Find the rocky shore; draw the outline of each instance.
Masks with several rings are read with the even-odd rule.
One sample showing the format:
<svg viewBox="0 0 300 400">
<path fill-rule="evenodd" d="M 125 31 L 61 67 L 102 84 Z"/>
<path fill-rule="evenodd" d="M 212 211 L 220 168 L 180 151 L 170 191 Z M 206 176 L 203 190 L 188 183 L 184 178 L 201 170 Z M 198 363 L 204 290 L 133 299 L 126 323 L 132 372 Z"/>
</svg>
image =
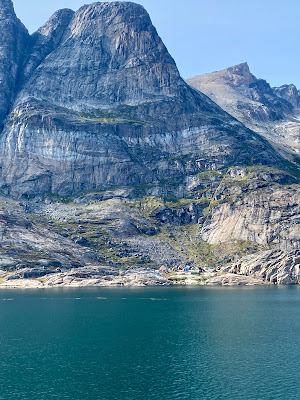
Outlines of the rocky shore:
<svg viewBox="0 0 300 400">
<path fill-rule="evenodd" d="M 163 274 L 148 268 L 135 268 L 127 270 L 118 270 L 114 268 L 106 267 L 86 267 L 73 269 L 66 271 L 48 270 L 39 268 L 31 269 L 26 268 L 11 272 L 0 270 L 0 289 L 25 289 L 40 288 L 63 287 L 82 287 L 95 286 L 108 287 L 125 286 L 130 287 L 153 286 L 186 285 L 203 285 L 214 286 L 221 285 L 225 286 L 242 285 L 261 285 L 265 283 L 262 279 L 230 273 L 218 272 L 204 272 L 200 274 L 180 273 Z"/>
</svg>

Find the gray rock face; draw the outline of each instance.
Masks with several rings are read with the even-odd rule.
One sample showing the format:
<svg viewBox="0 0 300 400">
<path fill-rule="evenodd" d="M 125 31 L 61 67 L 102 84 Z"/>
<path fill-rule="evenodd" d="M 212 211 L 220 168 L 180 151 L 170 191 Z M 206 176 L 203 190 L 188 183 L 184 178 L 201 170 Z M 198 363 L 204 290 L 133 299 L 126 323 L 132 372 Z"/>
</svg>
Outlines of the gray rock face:
<svg viewBox="0 0 300 400">
<path fill-rule="evenodd" d="M 24 62 L 24 66 L 21 71 L 21 75 L 20 79 L 21 83 L 25 83 L 26 79 L 30 78 L 32 73 L 41 63 L 51 53 L 57 48 L 63 39 L 63 37 L 67 30 L 74 13 L 74 11 L 67 9 L 63 9 L 58 11 L 36 32 L 30 37 L 28 45 L 27 56 Z"/>
<path fill-rule="evenodd" d="M 278 87 L 273 88 L 273 90 L 277 95 L 278 96 L 283 98 L 289 102 L 294 106 L 295 109 L 300 108 L 300 91 L 298 90 L 297 89 L 295 85 L 291 84 L 289 85 L 285 85 Z"/>
<path fill-rule="evenodd" d="M 167 283 L 167 279 L 143 267 L 190 265 L 211 266 L 223 265 L 252 252 L 271 249 L 282 252 L 284 259 L 300 248 L 299 214 L 299 188 L 297 179 L 287 171 L 291 167 L 261 135 L 276 142 L 276 149 L 291 145 L 296 152 L 297 128 L 299 124 L 296 118 L 297 90 L 293 87 L 272 89 L 267 83 L 254 77 L 245 63 L 205 77 L 203 81 L 226 111 L 183 81 L 172 58 L 156 32 L 146 11 L 138 4 L 123 2 L 99 3 L 84 6 L 76 12 L 67 9 L 58 11 L 31 37 L 15 16 L 11 1 L 0 1 L 0 21 L 5 39 L 0 39 L 0 75 L 1 79 L 0 110 L 4 124 L 0 137 L 0 234 L 0 265 L 16 283 L 22 278 L 36 277 L 40 286 L 45 280 L 51 285 L 92 283 L 132 284 Z M 229 275 L 215 278 L 208 284 L 261 283 L 263 277 L 239 278 L 234 269 Z M 255 133 L 231 116 L 227 111 L 260 133 Z M 132 270 L 119 278 L 118 268 Z M 10 196 L 23 197 L 20 204 Z M 287 124 L 293 125 L 287 136 Z M 55 194 L 65 196 L 61 201 Z"/>
<path fill-rule="evenodd" d="M 82 7 L 73 17 L 68 25 L 69 18 L 72 14 L 54 16 L 37 34 L 49 36 L 59 29 L 61 44 L 33 74 L 19 96 L 22 100 L 27 97 L 33 97 L 46 100 L 60 106 L 80 111 L 96 108 L 115 107 L 119 104 L 137 105 L 143 102 L 155 100 L 177 94 L 178 88 L 179 74 L 174 62 L 156 32 L 147 13 L 143 7 L 132 3 L 121 2 L 117 3 L 96 3 Z"/>
<path fill-rule="evenodd" d="M 288 159 L 293 160 L 295 154 L 300 155 L 300 127 L 299 118 L 300 112 L 299 108 L 300 100 L 299 93 L 294 85 L 287 85 L 277 88 L 271 88 L 269 84 L 264 80 L 258 79 L 251 73 L 247 64 L 243 63 L 223 70 L 191 78 L 187 81 L 192 87 L 204 93 L 208 96 L 220 106 L 251 129 L 265 136 L 278 151 Z"/>
<path fill-rule="evenodd" d="M 14 10 L 13 5 L 11 0 L 0 0 L 0 28 L 1 32 L 0 43 L 0 129 L 2 130 L 4 121 L 15 97 L 17 79 L 24 56 L 29 36 L 27 30 L 16 16 Z"/>
<path fill-rule="evenodd" d="M 237 240 L 242 240 L 256 243 L 260 245 L 276 247 L 283 250 L 290 250 L 300 248 L 300 222 L 299 187 L 292 187 L 273 186 L 273 187 L 253 191 L 239 197 L 230 204 L 229 202 L 223 203 L 214 210 L 211 219 L 207 220 L 202 230 L 202 238 L 211 244 L 215 244 Z"/>
<path fill-rule="evenodd" d="M 270 250 L 245 257 L 233 265 L 229 270 L 229 272 L 237 274 L 253 276 L 253 277 L 264 280 L 271 283 L 282 284 L 300 284 L 300 250 L 296 250 L 288 252 Z"/>
<path fill-rule="evenodd" d="M 150 216 L 163 223 L 168 223 L 180 226 L 181 225 L 192 223 L 197 223 L 203 216 L 203 210 L 208 204 L 201 204 L 191 203 L 186 205 L 183 205 L 179 208 L 172 209 L 171 207 L 162 206 L 153 211 Z"/>
<path fill-rule="evenodd" d="M 251 72 L 247 63 L 242 64 L 230 67 L 224 70 L 194 77 L 187 80 L 190 85 L 206 94 L 230 113 L 239 119 L 249 119 L 250 122 L 255 121 L 259 123 L 267 123 L 277 121 L 282 119 L 293 112 L 293 106 L 282 96 L 278 97 L 271 87 L 265 80 L 256 78 Z"/>
<path fill-rule="evenodd" d="M 101 258 L 96 252 L 78 245 L 70 240 L 65 238 L 58 234 L 53 232 L 47 223 L 41 224 L 37 224 L 27 219 L 25 215 L 18 210 L 18 212 L 8 212 L 4 210 L 0 212 L 0 237 L 1 241 L 0 248 L 0 264 L 2 268 L 9 268 L 28 267 L 31 269 L 23 269 L 15 276 L 26 277 L 24 273 L 30 272 L 33 267 L 40 266 L 40 268 L 35 269 L 31 272 L 40 276 L 51 273 L 51 269 L 63 266 L 69 269 L 74 265 L 90 262 L 101 262 Z M 17 208 L 16 204 L 13 205 Z"/>
<path fill-rule="evenodd" d="M 6 193 L 16 196 L 52 192 L 65 195 L 117 185 L 134 185 L 155 182 L 168 178 L 180 179 L 204 170 L 214 170 L 237 164 L 249 164 L 254 163 L 277 164 L 281 159 L 265 141 L 232 118 L 202 94 L 193 90 L 181 79 L 175 63 L 157 33 L 145 9 L 137 4 L 124 2 L 87 4 L 74 14 L 69 10 L 63 10 L 57 13 L 32 37 L 20 80 L 20 89 L 17 95 L 13 111 L 9 115 L 0 140 L 0 163 L 2 170 L 0 177 L 0 185 Z"/>
</svg>

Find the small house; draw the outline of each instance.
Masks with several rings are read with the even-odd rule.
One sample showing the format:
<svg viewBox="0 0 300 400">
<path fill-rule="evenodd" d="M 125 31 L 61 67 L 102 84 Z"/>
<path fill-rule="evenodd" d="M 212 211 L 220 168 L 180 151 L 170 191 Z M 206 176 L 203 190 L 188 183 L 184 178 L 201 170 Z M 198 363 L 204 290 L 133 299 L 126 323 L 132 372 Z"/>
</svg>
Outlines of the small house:
<svg viewBox="0 0 300 400">
<path fill-rule="evenodd" d="M 159 272 L 162 273 L 166 273 L 164 274 L 168 273 L 168 268 L 167 267 L 163 265 L 163 266 L 160 267 Z"/>
</svg>

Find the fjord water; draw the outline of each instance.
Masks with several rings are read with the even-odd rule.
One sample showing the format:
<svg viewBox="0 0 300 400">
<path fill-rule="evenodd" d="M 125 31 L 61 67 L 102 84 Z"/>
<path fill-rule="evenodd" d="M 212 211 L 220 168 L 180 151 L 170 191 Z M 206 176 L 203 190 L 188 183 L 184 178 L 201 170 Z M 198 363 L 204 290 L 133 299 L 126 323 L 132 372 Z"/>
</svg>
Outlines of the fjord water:
<svg viewBox="0 0 300 400">
<path fill-rule="evenodd" d="M 72 399 L 103 400 L 214 399 L 265 399 L 300 399 L 300 386 L 298 382 L 300 367 L 300 289 L 296 287 L 271 287 L 217 288 L 192 288 L 94 289 L 68 289 L 36 291 L 0 291 L 0 400 L 20 399 L 33 400 Z"/>
</svg>

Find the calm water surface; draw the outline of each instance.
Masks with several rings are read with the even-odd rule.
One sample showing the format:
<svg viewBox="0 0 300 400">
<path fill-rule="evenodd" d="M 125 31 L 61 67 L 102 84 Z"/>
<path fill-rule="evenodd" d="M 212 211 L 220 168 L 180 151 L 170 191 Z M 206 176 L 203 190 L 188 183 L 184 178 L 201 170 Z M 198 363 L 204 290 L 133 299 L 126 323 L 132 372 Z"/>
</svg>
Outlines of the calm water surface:
<svg viewBox="0 0 300 400">
<path fill-rule="evenodd" d="M 300 289 L 296 287 L 272 287 L 249 288 L 185 288 L 105 289 L 73 289 L 23 291 L 0 291 L 0 399 L 50 400 L 54 399 L 119 400 L 157 400 L 178 399 L 201 400 L 300 399 Z"/>
</svg>

